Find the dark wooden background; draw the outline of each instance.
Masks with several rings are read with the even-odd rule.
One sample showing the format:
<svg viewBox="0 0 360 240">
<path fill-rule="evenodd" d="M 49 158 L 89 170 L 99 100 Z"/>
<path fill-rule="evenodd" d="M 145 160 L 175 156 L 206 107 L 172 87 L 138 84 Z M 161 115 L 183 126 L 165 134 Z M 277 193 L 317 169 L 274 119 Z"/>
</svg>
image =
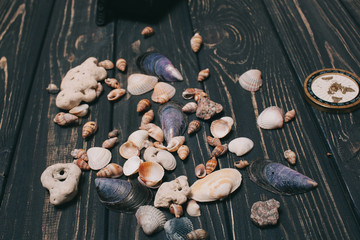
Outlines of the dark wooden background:
<svg viewBox="0 0 360 240">
<path fill-rule="evenodd" d="M 128 75 L 139 72 L 135 63 L 136 57 L 148 50 L 156 50 L 167 56 L 182 73 L 185 81 L 172 84 L 178 89 L 174 100 L 185 103 L 180 94 L 187 87 L 203 88 L 213 100 L 225 106 L 221 116 L 231 116 L 235 121 L 232 131 L 222 142 L 228 142 L 237 137 L 250 137 L 256 145 L 244 158 L 250 161 L 257 158 L 267 158 L 284 163 L 283 151 L 290 148 L 298 154 L 298 162 L 294 168 L 317 181 L 320 185 L 311 192 L 294 196 L 280 196 L 267 192 L 249 180 L 247 170 L 241 170 L 243 181 L 241 187 L 225 200 L 200 204 L 202 216 L 190 217 L 195 227 L 207 230 L 212 239 L 360 239 L 360 110 L 345 114 L 329 114 L 314 109 L 304 99 L 302 85 L 306 77 L 314 71 L 324 68 L 340 68 L 360 75 L 360 1 L 340 0 L 260 0 L 256 1 L 202 0 L 176 1 L 168 11 L 153 18 L 140 18 L 138 13 L 118 14 L 101 27 L 95 24 L 96 0 L 84 1 L 65 0 L 11 1 L 0 0 L 0 202 L 0 239 L 165 239 L 164 231 L 148 237 L 137 225 L 135 216 L 109 211 L 99 202 L 94 184 L 95 171 L 82 173 L 77 198 L 62 206 L 55 207 L 49 203 L 48 193 L 41 185 L 40 176 L 46 167 L 56 163 L 71 162 L 70 151 L 75 148 L 88 148 L 101 145 L 110 130 L 117 127 L 120 131 L 120 143 L 112 150 L 114 162 L 122 165 L 125 161 L 118 153 L 118 148 L 139 125 L 142 116 L 135 111 L 137 102 L 143 98 L 150 98 L 151 92 L 141 96 L 126 95 L 114 104 L 105 98 L 110 89 L 107 85 L 101 97 L 90 105 L 91 113 L 78 126 L 60 127 L 51 121 L 59 111 L 55 105 L 55 95 L 49 95 L 45 89 L 50 82 L 59 85 L 68 70 L 92 56 L 102 60 L 123 57 L 129 62 L 125 74 L 113 69 L 107 74 L 118 79 L 124 89 Z M 212 149 L 206 143 L 210 122 L 202 122 L 202 130 L 193 136 L 186 135 L 186 142 L 191 148 L 190 157 L 182 163 L 178 158 L 178 166 L 173 172 L 167 173 L 164 180 L 169 181 L 181 175 L 187 175 L 191 185 L 196 179 L 193 172 L 196 165 L 207 161 Z M 250 220 L 250 208 L 254 202 L 274 198 L 281 203 L 279 225 L 264 229 L 257 228 Z M 274 104 L 286 110 L 296 109 L 296 119 L 277 130 L 262 130 L 257 127 L 256 118 L 263 109 Z M 241 74 L 252 67 L 262 70 L 264 83 L 260 91 L 253 93 L 243 90 L 236 81 Z M 100 127 L 95 136 L 88 141 L 81 138 L 81 125 L 88 120 L 95 120 Z M 190 50 L 190 39 L 196 31 L 203 35 L 204 45 L 197 55 Z M 219 168 L 233 167 L 233 162 L 239 158 L 229 153 L 219 158 Z M 210 78 L 202 83 L 196 81 L 199 70 L 209 67 L 211 74 Z M 156 31 L 154 36 L 144 39 L 140 32 L 148 24 Z M 164 209 L 168 220 L 172 216 Z M 188 121 L 196 118 L 191 114 Z M 155 111 L 159 105 L 153 103 Z"/>
</svg>

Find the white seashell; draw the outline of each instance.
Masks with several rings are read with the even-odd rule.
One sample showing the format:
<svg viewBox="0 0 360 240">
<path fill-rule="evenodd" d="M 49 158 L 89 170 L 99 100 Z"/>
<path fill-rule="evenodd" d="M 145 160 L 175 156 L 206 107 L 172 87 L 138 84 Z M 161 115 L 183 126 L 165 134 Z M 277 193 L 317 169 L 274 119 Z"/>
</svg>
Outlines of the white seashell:
<svg viewBox="0 0 360 240">
<path fill-rule="evenodd" d="M 132 142 L 130 141 L 128 141 L 124 143 L 119 147 L 119 153 L 123 158 L 128 159 L 134 156 L 138 156 L 140 155 L 140 151 L 136 145 Z"/>
<path fill-rule="evenodd" d="M 181 146 L 183 145 L 185 141 L 185 137 L 183 136 L 178 136 L 174 137 L 170 140 L 168 144 L 167 149 L 169 152 L 173 152 L 177 151 L 180 147 Z"/>
<path fill-rule="evenodd" d="M 202 44 L 202 38 L 200 34 L 199 33 L 195 33 L 193 37 L 191 38 L 190 43 L 191 47 L 194 52 L 198 52 Z"/>
<path fill-rule="evenodd" d="M 93 147 L 87 150 L 88 160 L 89 158 L 88 163 L 89 165 L 92 170 L 98 170 L 104 168 L 111 160 L 111 156 L 112 158 L 111 152 L 107 149 L 99 147 Z"/>
<path fill-rule="evenodd" d="M 167 83 L 161 82 L 160 82 L 155 85 L 153 93 L 151 97 L 151 99 L 155 102 L 162 104 L 167 102 L 175 95 L 176 91 L 176 89 L 171 85 Z"/>
<path fill-rule="evenodd" d="M 231 141 L 228 145 L 228 150 L 233 153 L 234 153 L 238 156 L 240 156 L 244 155 L 250 151 L 254 147 L 254 143 L 251 139 L 244 137 L 239 137 L 241 138 L 236 138 Z"/>
<path fill-rule="evenodd" d="M 143 156 L 144 160 L 148 162 L 156 162 L 157 158 L 157 155 L 160 150 L 160 149 L 153 147 L 149 147 L 144 151 Z"/>
<path fill-rule="evenodd" d="M 258 90 L 262 85 L 261 71 L 260 71 L 256 69 L 251 69 L 242 74 L 239 78 L 239 83 L 241 86 L 243 88 L 248 91 L 254 92 Z"/>
<path fill-rule="evenodd" d="M 89 109 L 89 105 L 87 104 L 83 104 L 78 106 L 77 106 L 73 108 L 70 111 L 69 109 L 69 113 L 73 114 L 79 117 L 83 117 L 87 114 Z"/>
<path fill-rule="evenodd" d="M 138 130 L 134 132 L 128 137 L 128 141 L 130 141 L 134 143 L 138 148 L 140 150 L 144 147 L 145 141 L 148 140 L 148 136 L 149 136 L 148 132 L 145 130 Z"/>
<path fill-rule="evenodd" d="M 205 178 L 197 180 L 191 187 L 190 198 L 196 201 L 201 202 L 205 202 L 214 201 L 219 199 L 223 199 L 233 192 L 240 186 L 242 179 L 241 173 L 237 170 L 230 168 L 223 168 L 212 173 L 206 176 Z"/>
<path fill-rule="evenodd" d="M 164 169 L 159 163 L 155 162 L 144 162 L 140 164 L 139 171 L 139 177 L 147 187 L 153 187 L 161 183 L 161 181 L 164 175 Z"/>
<path fill-rule="evenodd" d="M 258 115 L 257 122 L 258 126 L 264 129 L 274 129 L 283 127 L 284 119 L 284 111 L 280 108 L 276 106 L 272 106 L 263 110 L 259 116 Z"/>
<path fill-rule="evenodd" d="M 138 129 L 145 130 L 148 132 L 149 136 L 153 138 L 154 139 L 159 142 L 163 142 L 164 140 L 164 135 L 162 129 L 158 126 L 152 123 L 147 123 L 149 124 L 144 124 Z"/>
<path fill-rule="evenodd" d="M 143 74 L 140 74 L 136 73 L 138 74 L 133 74 L 129 76 L 127 82 L 128 80 L 127 90 L 130 94 L 135 95 L 141 95 L 152 90 L 158 82 L 158 78 L 154 76 L 151 76 Z"/>
<path fill-rule="evenodd" d="M 176 160 L 174 156 L 169 152 L 165 150 L 160 150 L 157 154 L 156 158 L 156 162 L 162 165 L 163 168 L 170 171 L 175 169 L 176 167 Z"/>
<path fill-rule="evenodd" d="M 187 204 L 186 211 L 189 215 L 193 217 L 197 217 L 201 216 L 200 206 L 199 206 L 195 200 L 191 199 L 192 200 L 189 200 Z"/>
<path fill-rule="evenodd" d="M 137 156 L 133 156 L 126 161 L 123 166 L 123 172 L 125 176 L 130 176 L 138 172 L 139 167 L 142 162 L 144 162 Z"/>
<path fill-rule="evenodd" d="M 143 230 L 145 234 L 150 235 L 163 229 L 166 219 L 165 215 L 158 209 L 154 207 L 149 205 L 144 205 L 146 206 L 140 206 L 135 215 L 138 224 Z"/>
<path fill-rule="evenodd" d="M 233 123 L 233 119 L 230 117 L 223 117 L 220 119 L 216 120 L 211 123 L 210 129 L 211 133 L 215 138 L 220 138 L 218 139 L 225 137 L 231 130 Z"/>
</svg>

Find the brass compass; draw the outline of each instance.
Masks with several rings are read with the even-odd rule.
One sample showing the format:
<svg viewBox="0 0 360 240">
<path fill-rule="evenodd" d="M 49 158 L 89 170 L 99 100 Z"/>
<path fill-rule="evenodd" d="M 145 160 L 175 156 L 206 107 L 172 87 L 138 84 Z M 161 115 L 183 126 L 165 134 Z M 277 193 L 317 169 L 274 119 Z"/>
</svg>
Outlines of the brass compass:
<svg viewBox="0 0 360 240">
<path fill-rule="evenodd" d="M 347 71 L 338 69 L 324 69 L 311 73 L 306 79 L 304 85 L 304 91 L 307 99 L 315 108 L 326 111 L 335 112 L 349 112 L 360 106 L 360 78 L 353 74 Z"/>
</svg>

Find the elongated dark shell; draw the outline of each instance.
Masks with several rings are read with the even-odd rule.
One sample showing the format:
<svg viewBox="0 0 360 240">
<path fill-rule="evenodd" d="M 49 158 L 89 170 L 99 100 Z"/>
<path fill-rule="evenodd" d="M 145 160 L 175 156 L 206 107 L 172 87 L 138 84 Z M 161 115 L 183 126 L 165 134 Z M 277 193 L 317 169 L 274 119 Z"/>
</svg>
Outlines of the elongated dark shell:
<svg viewBox="0 0 360 240">
<path fill-rule="evenodd" d="M 128 181 L 120 179 L 100 178 L 96 178 L 95 181 L 96 189 L 101 203 L 105 205 L 109 209 L 121 212 L 128 213 L 132 213 L 136 211 L 140 206 L 145 205 L 150 203 L 152 199 L 152 194 L 150 190 L 142 185 L 136 181 Z"/>
<path fill-rule="evenodd" d="M 187 234 L 193 231 L 193 225 L 190 219 L 186 217 L 182 217 L 180 218 L 174 218 L 167 221 L 164 226 L 165 233 L 168 240 L 178 240 L 187 239 Z"/>
<path fill-rule="evenodd" d="M 260 160 L 251 161 L 251 163 L 249 166 L 249 173 L 250 179 L 261 187 L 269 191 L 277 194 L 288 195 L 303 193 L 311 190 L 318 185 L 315 181 L 304 175 L 292 169 L 285 166 L 285 165 L 267 160 Z"/>
<path fill-rule="evenodd" d="M 161 127 L 163 131 L 165 139 L 167 143 L 174 137 L 183 135 L 186 129 L 186 117 L 181 110 L 182 108 L 180 105 L 174 102 L 170 102 L 160 107 L 158 113 L 160 117 Z"/>
<path fill-rule="evenodd" d="M 157 76 L 162 79 L 169 82 L 177 81 L 181 81 L 184 79 L 183 78 L 180 73 L 174 66 L 170 61 L 170 60 L 161 54 L 159 53 L 151 52 L 147 52 L 140 56 L 137 60 L 137 64 L 140 69 L 147 74 Z"/>
</svg>

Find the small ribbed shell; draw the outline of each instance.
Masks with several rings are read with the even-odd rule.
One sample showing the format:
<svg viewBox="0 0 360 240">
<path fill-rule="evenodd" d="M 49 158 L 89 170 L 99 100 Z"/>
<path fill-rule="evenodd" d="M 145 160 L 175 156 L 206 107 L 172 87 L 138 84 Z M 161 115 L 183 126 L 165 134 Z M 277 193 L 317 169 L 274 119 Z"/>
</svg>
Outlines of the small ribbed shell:
<svg viewBox="0 0 360 240">
<path fill-rule="evenodd" d="M 151 137 L 157 141 L 162 142 L 164 141 L 164 135 L 162 129 L 158 126 L 152 123 L 147 123 L 149 124 L 145 124 L 141 125 L 139 129 L 147 131 L 150 137 Z"/>
<path fill-rule="evenodd" d="M 174 214 L 176 218 L 180 218 L 183 214 L 183 210 L 182 205 L 176 204 L 171 204 L 169 208 L 170 213 Z"/>
<path fill-rule="evenodd" d="M 180 146 L 182 146 L 185 142 L 185 137 L 183 136 L 177 136 L 175 137 L 174 137 L 170 140 L 168 144 L 167 149 L 170 152 L 174 152 L 178 150 Z"/>
<path fill-rule="evenodd" d="M 154 112 L 152 109 L 148 111 L 142 116 L 141 125 L 143 124 L 147 124 L 153 121 L 154 117 Z"/>
<path fill-rule="evenodd" d="M 119 165 L 115 163 L 110 163 L 105 167 L 101 169 L 101 170 L 97 172 L 96 176 L 98 177 L 113 178 L 117 178 L 123 175 L 123 168 Z"/>
<path fill-rule="evenodd" d="M 206 166 L 206 173 L 207 175 L 211 173 L 216 169 L 217 165 L 217 161 L 215 157 L 213 157 L 213 158 L 207 161 Z"/>
<path fill-rule="evenodd" d="M 130 176 L 138 172 L 140 166 L 143 161 L 137 156 L 133 156 L 126 161 L 125 162 L 123 166 L 123 172 L 125 176 Z"/>
<path fill-rule="evenodd" d="M 207 141 L 210 146 L 214 146 L 215 147 L 222 144 L 221 143 L 221 142 L 219 138 L 214 138 L 210 136 L 208 136 L 207 139 Z"/>
<path fill-rule="evenodd" d="M 153 147 L 149 147 L 144 151 L 143 156 L 144 160 L 148 162 L 156 162 L 157 158 L 157 155 L 160 150 L 160 149 Z"/>
<path fill-rule="evenodd" d="M 104 81 L 106 84 L 107 85 L 110 87 L 115 88 L 113 89 L 120 88 L 120 85 L 118 81 L 114 78 L 106 78 Z"/>
<path fill-rule="evenodd" d="M 211 133 L 215 138 L 220 138 L 218 139 L 225 137 L 231 130 L 233 123 L 233 119 L 230 117 L 223 117 L 220 119 L 216 120 L 211 123 L 210 129 Z"/>
<path fill-rule="evenodd" d="M 200 83 L 201 82 L 208 78 L 210 74 L 209 68 L 207 68 L 202 70 L 198 73 L 198 77 L 197 79 Z"/>
<path fill-rule="evenodd" d="M 121 145 L 119 149 L 119 153 L 123 158 L 128 159 L 134 156 L 138 156 L 140 155 L 140 151 L 136 145 L 132 142 L 131 141 L 127 141 Z"/>
<path fill-rule="evenodd" d="M 179 157 L 181 160 L 185 160 L 188 156 L 190 151 L 188 146 L 184 145 L 182 145 L 182 147 L 181 145 L 177 151 L 177 153 Z"/>
<path fill-rule="evenodd" d="M 270 106 L 262 111 L 260 115 L 258 116 L 257 121 L 258 126 L 262 128 L 263 129 L 272 129 L 281 128 L 283 127 L 284 119 L 284 111 L 280 108 L 276 106 Z"/>
<path fill-rule="evenodd" d="M 248 161 L 244 160 L 238 160 L 240 161 L 235 161 L 234 164 L 235 167 L 239 169 L 242 169 L 248 166 L 249 165 Z"/>
<path fill-rule="evenodd" d="M 120 71 L 124 72 L 126 68 L 127 64 L 126 60 L 122 58 L 119 58 L 116 62 L 116 66 Z"/>
<path fill-rule="evenodd" d="M 151 97 L 151 98 L 153 101 L 158 103 L 163 104 L 167 102 L 175 95 L 176 91 L 176 89 L 171 85 L 167 83 L 161 82 L 160 82 L 155 85 L 153 93 Z"/>
<path fill-rule="evenodd" d="M 206 168 L 204 164 L 200 164 L 196 166 L 195 169 L 195 176 L 198 178 L 204 178 L 206 175 Z"/>
<path fill-rule="evenodd" d="M 134 143 L 140 151 L 144 146 L 145 142 L 147 139 L 148 141 L 148 136 L 149 136 L 148 132 L 145 130 L 138 130 L 134 132 L 128 137 L 128 141 L 130 141 Z"/>
<path fill-rule="evenodd" d="M 152 90 L 158 82 L 158 78 L 154 76 L 151 76 L 143 74 L 140 74 L 136 73 L 138 74 L 133 74 L 128 77 L 127 82 L 127 90 L 130 94 L 135 95 L 141 95 Z"/>
<path fill-rule="evenodd" d="M 98 127 L 97 126 L 96 122 L 92 121 L 87 121 L 89 122 L 85 123 L 82 129 L 82 136 L 83 138 L 87 138 L 91 136 L 96 132 Z"/>
<path fill-rule="evenodd" d="M 176 161 L 175 157 L 169 152 L 165 150 L 161 150 L 157 153 L 156 158 L 156 162 L 160 164 L 163 168 L 169 171 L 171 171 L 175 169 L 177 164 Z"/>
<path fill-rule="evenodd" d="M 113 137 L 111 138 L 110 138 L 106 140 L 103 142 L 102 147 L 105 148 L 109 149 L 113 147 L 114 147 L 114 146 L 116 143 L 118 139 L 118 137 Z"/>
<path fill-rule="evenodd" d="M 197 107 L 197 103 L 193 102 L 188 102 L 190 103 L 185 104 L 182 109 L 183 112 L 188 113 L 192 113 L 196 112 Z"/>
<path fill-rule="evenodd" d="M 186 217 L 182 217 L 180 218 L 174 218 L 167 221 L 164 226 L 165 233 L 168 240 L 184 240 L 187 238 L 187 234 L 194 230 L 193 225 L 190 219 Z"/>
<path fill-rule="evenodd" d="M 103 91 L 103 87 L 101 83 L 97 83 L 97 86 L 95 90 L 96 94 L 97 99 L 101 94 Z"/>
<path fill-rule="evenodd" d="M 295 118 L 296 113 L 294 109 L 291 110 L 285 113 L 284 121 L 287 122 L 291 121 L 294 117 Z"/>
<path fill-rule="evenodd" d="M 210 156 L 211 158 L 214 157 L 218 157 L 226 153 L 228 149 L 228 145 L 226 144 L 222 145 L 217 145 L 213 150 Z"/>
<path fill-rule="evenodd" d="M 187 132 L 189 135 L 198 131 L 199 131 L 201 127 L 201 123 L 197 120 L 194 120 L 190 122 L 188 126 Z"/>
<path fill-rule="evenodd" d="M 184 90 L 182 94 L 182 97 L 185 99 L 190 99 L 194 97 L 196 93 L 203 92 L 203 90 L 202 89 L 194 88 L 188 88 Z"/>
<path fill-rule="evenodd" d="M 141 32 L 141 34 L 145 37 L 149 37 L 153 35 L 155 33 L 153 28 L 149 26 L 145 27 Z"/>
<path fill-rule="evenodd" d="M 137 105 L 137 112 L 140 112 L 147 111 L 149 108 L 150 110 L 151 104 L 150 100 L 146 99 L 143 99 L 139 101 Z"/>
<path fill-rule="evenodd" d="M 254 92 L 258 90 L 262 85 L 261 71 L 260 71 L 256 69 L 251 69 L 242 74 L 239 78 L 239 83 L 241 86 L 243 88 L 248 91 Z"/>
<path fill-rule="evenodd" d="M 159 163 L 155 162 L 144 162 L 140 164 L 139 171 L 139 177 L 143 182 L 146 186 L 150 187 L 154 187 L 161 183 L 162 179 L 164 175 L 164 169 Z"/>
<path fill-rule="evenodd" d="M 195 33 L 193 37 L 191 38 L 190 42 L 192 50 L 196 53 L 197 52 L 198 52 L 202 44 L 202 38 L 200 34 L 199 33 Z"/>
<path fill-rule="evenodd" d="M 197 217 L 201 216 L 201 212 L 200 207 L 197 203 L 196 201 L 191 199 L 192 200 L 189 200 L 187 204 L 186 211 L 189 215 L 193 217 Z"/>
<path fill-rule="evenodd" d="M 231 141 L 230 142 L 228 146 L 229 151 L 236 154 L 238 156 L 242 156 L 249 152 L 254 147 L 254 143 L 251 139 L 244 137 L 239 137 L 241 138 L 236 138 Z"/>
<path fill-rule="evenodd" d="M 76 159 L 72 162 L 75 164 L 81 169 L 84 170 L 90 170 L 90 167 L 87 162 L 83 159 L 79 158 L 80 159 Z"/>
<path fill-rule="evenodd" d="M 89 159 L 88 163 L 91 169 L 94 170 L 98 170 L 103 168 L 104 167 L 111 161 L 112 155 L 110 151 L 104 148 L 98 147 L 92 147 L 87 150 L 88 159 Z"/>
<path fill-rule="evenodd" d="M 60 112 L 54 117 L 53 121 L 59 125 L 64 126 L 68 125 L 77 121 L 78 119 L 78 117 L 72 114 L 68 113 Z"/>
<path fill-rule="evenodd" d="M 294 152 L 291 150 L 287 150 L 284 152 L 284 156 L 285 158 L 291 165 L 295 165 L 296 163 L 296 156 L 295 152 Z"/>
<path fill-rule="evenodd" d="M 110 138 L 117 137 L 119 133 L 118 129 L 114 129 L 108 133 L 108 138 Z"/>
<path fill-rule="evenodd" d="M 107 99 L 110 101 L 114 101 L 118 99 L 124 95 L 125 95 L 126 91 L 126 90 L 121 88 L 118 88 L 111 90 L 107 96 Z"/>
<path fill-rule="evenodd" d="M 150 205 L 143 205 L 145 206 L 140 206 L 135 215 L 138 224 L 143 230 L 146 235 L 150 235 L 159 231 L 163 229 L 166 219 L 165 215 L 158 209 Z"/>
<path fill-rule="evenodd" d="M 205 240 L 209 239 L 209 235 L 205 230 L 201 229 L 198 229 L 194 230 L 187 234 L 187 239 L 190 240 Z"/>
<path fill-rule="evenodd" d="M 70 114 L 73 114 L 77 116 L 78 117 L 85 117 L 83 116 L 87 115 L 89 109 L 89 105 L 87 104 L 83 104 L 78 106 L 77 106 L 73 108 L 70 110 L 69 111 Z"/>
<path fill-rule="evenodd" d="M 98 63 L 99 68 L 100 67 L 102 67 L 108 70 L 113 69 L 114 67 L 114 65 L 112 61 L 110 60 L 104 60 Z"/>
<path fill-rule="evenodd" d="M 88 161 L 88 158 L 87 153 L 85 149 L 75 149 L 71 151 L 71 156 L 75 158 L 80 158 L 86 161 Z"/>
</svg>

